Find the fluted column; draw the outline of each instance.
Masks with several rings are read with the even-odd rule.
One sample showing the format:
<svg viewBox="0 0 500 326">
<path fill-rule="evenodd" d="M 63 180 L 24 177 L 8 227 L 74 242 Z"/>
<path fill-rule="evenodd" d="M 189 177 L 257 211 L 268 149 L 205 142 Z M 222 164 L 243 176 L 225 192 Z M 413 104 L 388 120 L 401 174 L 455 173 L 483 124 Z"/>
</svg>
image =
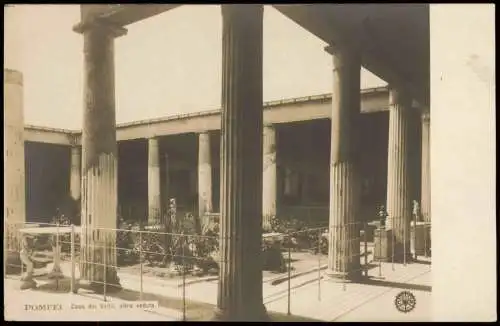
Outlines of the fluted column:
<svg viewBox="0 0 500 326">
<path fill-rule="evenodd" d="M 262 82 L 263 68 L 262 64 L 263 36 L 263 5 L 236 5 L 221 5 L 223 26 L 222 39 L 222 95 L 221 134 L 221 197 L 220 254 L 221 258 L 218 291 L 216 318 L 224 320 L 241 321 L 263 320 L 267 313 L 263 304 L 261 254 L 262 178 L 263 86 Z"/>
<path fill-rule="evenodd" d="M 9 263 L 20 265 L 18 253 L 20 240 L 17 230 L 26 221 L 25 204 L 25 162 L 24 129 L 23 86 L 23 76 L 21 72 L 4 68 L 4 179 L 4 233 L 4 245 L 9 252 L 4 258 L 10 257 Z"/>
<path fill-rule="evenodd" d="M 71 161 L 70 184 L 70 194 L 72 199 L 76 200 L 80 200 L 81 194 L 81 149 L 77 146 L 71 146 Z"/>
<path fill-rule="evenodd" d="M 357 158 L 357 132 L 360 132 L 356 127 L 360 112 L 360 81 L 361 67 L 359 55 L 355 52 L 351 52 L 346 49 L 334 49 L 328 46 L 325 50 L 333 55 L 333 87 L 331 127 L 330 189 L 329 234 L 328 268 L 325 274 L 338 280 L 356 279 L 361 275 L 360 264 L 360 241 L 358 221 L 359 185 Z"/>
<path fill-rule="evenodd" d="M 83 34 L 84 40 L 84 114 L 82 136 L 82 208 L 81 278 L 91 282 L 91 286 L 98 292 L 103 290 L 102 283 L 106 280 L 108 292 L 114 290 L 120 289 L 119 280 L 115 268 L 109 266 L 116 266 L 116 234 L 114 230 L 117 224 L 117 161 L 118 157 L 116 136 L 114 62 L 114 39 L 126 33 L 125 29 L 95 22 L 91 24 L 80 24 L 73 29 Z"/>
<path fill-rule="evenodd" d="M 264 127 L 263 138 L 263 212 L 263 230 L 270 230 L 271 226 L 271 218 L 276 215 L 277 193 L 277 178 L 276 155 L 276 135 L 274 126 L 269 125 Z"/>
<path fill-rule="evenodd" d="M 199 217 L 203 226 L 204 221 L 203 216 L 207 213 L 212 212 L 212 174 L 211 155 L 210 136 L 209 132 L 199 133 L 198 160 L 198 203 Z"/>
<path fill-rule="evenodd" d="M 429 111 L 424 111 L 421 116 L 422 120 L 422 140 L 421 151 L 422 159 L 421 190 L 421 211 L 423 218 L 425 222 L 431 222 L 431 200 L 430 177 L 430 116 Z"/>
<path fill-rule="evenodd" d="M 386 226 L 389 236 L 394 237 L 390 240 L 393 246 L 395 260 L 399 261 L 403 259 L 405 250 L 408 260 L 411 256 L 410 243 L 410 232 L 411 204 L 410 181 L 409 156 L 408 145 L 409 147 L 409 127 L 411 116 L 408 110 L 411 109 L 411 99 L 401 91 L 391 88 L 389 98 L 390 111 L 389 122 L 388 157 L 387 184 L 387 201 L 386 205 L 388 216 Z"/>
<path fill-rule="evenodd" d="M 151 224 L 159 221 L 160 216 L 161 212 L 161 202 L 160 179 L 160 172 L 159 149 L 159 143 L 158 138 L 149 138 L 148 141 L 148 222 Z"/>
</svg>

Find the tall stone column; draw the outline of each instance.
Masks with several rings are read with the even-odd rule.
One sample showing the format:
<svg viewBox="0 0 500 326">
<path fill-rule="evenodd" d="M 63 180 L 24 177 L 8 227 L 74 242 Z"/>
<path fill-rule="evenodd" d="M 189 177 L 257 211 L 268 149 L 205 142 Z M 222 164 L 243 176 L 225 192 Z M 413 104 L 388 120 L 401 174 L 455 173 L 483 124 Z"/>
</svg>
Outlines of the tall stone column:
<svg viewBox="0 0 500 326">
<path fill-rule="evenodd" d="M 357 132 L 360 132 L 356 127 L 360 112 L 360 78 L 361 70 L 360 57 L 356 52 L 341 48 L 337 49 L 327 46 L 326 51 L 333 55 L 333 89 L 331 127 L 330 189 L 329 234 L 328 268 L 326 274 L 336 280 L 347 280 L 359 278 L 361 274 L 360 265 L 360 230 L 358 225 L 359 187 L 357 156 Z"/>
<path fill-rule="evenodd" d="M 76 200 L 80 200 L 81 194 L 81 149 L 77 146 L 71 146 L 71 160 L 70 183 L 70 194 L 72 199 Z"/>
<path fill-rule="evenodd" d="M 207 131 L 198 135 L 199 144 L 198 147 L 198 216 L 202 225 L 204 224 L 204 214 L 212 212 L 212 173 L 211 156 L 210 135 Z"/>
<path fill-rule="evenodd" d="M 188 197 L 187 199 L 189 203 L 189 212 L 193 213 L 194 215 L 196 207 L 196 200 L 195 196 L 197 196 L 198 190 L 198 173 L 197 168 L 196 166 L 192 166 L 192 162 L 186 162 L 186 165 L 189 165 L 189 178 L 188 183 L 189 181 L 188 190 Z"/>
<path fill-rule="evenodd" d="M 269 231 L 271 228 L 271 218 L 276 215 L 277 195 L 277 178 L 276 155 L 276 134 L 274 126 L 268 125 L 264 127 L 263 138 L 263 194 L 262 198 L 263 202 L 263 229 Z"/>
<path fill-rule="evenodd" d="M 223 26 L 222 33 L 222 95 L 221 134 L 221 179 L 220 252 L 221 260 L 220 265 L 216 319 L 236 321 L 251 321 L 265 319 L 267 314 L 263 303 L 261 246 L 262 230 L 262 165 L 263 99 L 263 68 L 262 64 L 263 38 L 263 5 L 221 5 Z"/>
<path fill-rule="evenodd" d="M 115 270 L 116 262 L 116 235 L 115 231 L 117 224 L 117 163 L 118 155 L 117 151 L 115 105 L 114 38 L 126 34 L 126 30 L 103 23 L 94 22 L 90 24 L 82 23 L 73 29 L 84 36 L 84 114 L 82 136 L 82 214 L 81 261 L 81 278 L 90 282 L 93 289 L 98 292 L 103 291 L 103 284 L 106 280 L 107 292 L 120 289 L 119 279 Z"/>
<path fill-rule="evenodd" d="M 23 88 L 23 76 L 21 72 L 4 68 L 4 179 L 4 251 L 4 267 L 10 270 L 12 266 L 5 265 L 7 258 L 7 263 L 20 266 L 19 254 L 20 236 L 17 231 L 26 221 L 25 204 L 25 162 L 24 129 Z"/>
<path fill-rule="evenodd" d="M 161 192 L 163 200 L 163 214 L 167 213 L 169 209 L 169 202 L 171 194 L 169 188 L 170 184 L 170 180 L 169 176 L 170 168 L 169 158 L 168 154 L 164 154 L 164 185 L 160 192 Z"/>
<path fill-rule="evenodd" d="M 148 222 L 151 224 L 159 221 L 161 213 L 161 201 L 160 178 L 159 142 L 157 138 L 149 138 L 148 141 Z"/>
<path fill-rule="evenodd" d="M 421 148 L 422 164 L 421 187 L 421 211 L 423 218 L 425 222 L 431 222 L 431 200 L 430 177 L 430 114 L 428 110 L 422 113 L 422 143 Z"/>
<path fill-rule="evenodd" d="M 408 111 L 411 107 L 411 99 L 400 90 L 392 89 L 391 88 L 389 98 L 390 111 L 389 122 L 388 157 L 387 184 L 387 200 L 386 207 L 388 215 L 386 224 L 386 228 L 391 239 L 389 240 L 393 247 L 395 261 L 401 261 L 404 257 L 404 252 L 406 252 L 407 258 L 411 258 L 410 240 L 411 204 L 410 178 L 409 161 L 409 127 L 411 115 Z M 390 251 L 387 255 L 393 255 Z"/>
</svg>

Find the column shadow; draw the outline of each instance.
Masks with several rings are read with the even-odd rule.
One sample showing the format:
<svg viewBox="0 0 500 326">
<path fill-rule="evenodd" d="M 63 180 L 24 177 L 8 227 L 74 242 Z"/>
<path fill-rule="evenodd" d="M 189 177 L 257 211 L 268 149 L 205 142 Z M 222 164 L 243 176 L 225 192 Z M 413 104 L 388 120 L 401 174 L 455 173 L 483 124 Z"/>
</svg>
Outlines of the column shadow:
<svg viewBox="0 0 500 326">
<path fill-rule="evenodd" d="M 382 286 L 380 287 L 396 288 L 408 290 L 412 290 L 428 292 L 432 292 L 432 286 L 417 284 L 406 283 L 381 280 L 369 278 L 368 278 L 355 282 L 356 283 L 365 285 Z"/>
</svg>

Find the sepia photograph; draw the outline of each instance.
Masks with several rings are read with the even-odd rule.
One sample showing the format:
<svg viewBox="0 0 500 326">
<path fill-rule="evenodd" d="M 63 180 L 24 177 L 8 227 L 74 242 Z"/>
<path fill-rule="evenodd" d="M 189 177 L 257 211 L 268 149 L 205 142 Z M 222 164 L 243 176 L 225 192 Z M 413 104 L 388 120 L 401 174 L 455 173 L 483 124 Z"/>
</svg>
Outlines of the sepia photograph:
<svg viewBox="0 0 500 326">
<path fill-rule="evenodd" d="M 4 321 L 168 321 L 369 322 L 496 321 L 495 76 L 494 4 L 255 4 L 4 4 Z"/>
</svg>

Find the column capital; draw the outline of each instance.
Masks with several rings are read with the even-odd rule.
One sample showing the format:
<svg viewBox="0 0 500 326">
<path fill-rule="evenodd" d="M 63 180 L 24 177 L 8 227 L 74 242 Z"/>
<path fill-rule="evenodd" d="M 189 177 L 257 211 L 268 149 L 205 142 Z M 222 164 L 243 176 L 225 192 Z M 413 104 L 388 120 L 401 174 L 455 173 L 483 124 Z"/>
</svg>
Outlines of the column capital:
<svg viewBox="0 0 500 326">
<path fill-rule="evenodd" d="M 422 122 L 427 123 L 431 122 L 430 121 L 430 111 L 428 110 L 422 110 L 421 113 L 421 118 Z"/>
<path fill-rule="evenodd" d="M 339 58 L 343 60 L 347 60 L 351 58 L 353 59 L 360 60 L 360 52 L 352 47 L 345 45 L 330 44 L 324 47 L 324 51 L 335 57 Z"/>
<path fill-rule="evenodd" d="M 330 54 L 336 56 L 340 53 L 351 55 L 353 55 L 361 53 L 361 49 L 359 45 L 359 44 L 350 41 L 345 39 L 339 39 L 341 38 L 337 39 L 338 40 L 328 42 L 328 43 L 329 44 L 324 47 L 324 51 L 325 51 Z"/>
<path fill-rule="evenodd" d="M 70 144 L 71 147 L 73 148 L 77 148 L 79 147 L 78 142 L 78 135 L 72 134 L 68 135 L 68 136 Z"/>
<path fill-rule="evenodd" d="M 390 86 L 389 89 L 389 105 L 392 106 L 400 104 L 404 104 L 404 106 L 410 106 L 414 104 L 413 100 L 410 97 L 408 92 L 404 89 L 403 88 Z"/>
<path fill-rule="evenodd" d="M 123 27 L 101 19 L 96 19 L 88 21 L 79 23 L 73 27 L 73 31 L 80 34 L 84 34 L 90 30 L 98 30 L 102 32 L 106 32 L 116 38 L 123 36 L 127 34 L 127 29 Z"/>
<path fill-rule="evenodd" d="M 332 45 L 328 45 L 324 47 L 324 51 L 331 55 L 335 55 L 336 53 L 336 48 Z"/>
<path fill-rule="evenodd" d="M 358 66 L 361 71 L 361 61 L 360 52 L 353 49 L 347 46 L 342 46 L 330 45 L 325 47 L 325 51 L 332 55 L 333 66 L 332 69 L 334 71 L 341 70 L 346 67 Z"/>
</svg>

